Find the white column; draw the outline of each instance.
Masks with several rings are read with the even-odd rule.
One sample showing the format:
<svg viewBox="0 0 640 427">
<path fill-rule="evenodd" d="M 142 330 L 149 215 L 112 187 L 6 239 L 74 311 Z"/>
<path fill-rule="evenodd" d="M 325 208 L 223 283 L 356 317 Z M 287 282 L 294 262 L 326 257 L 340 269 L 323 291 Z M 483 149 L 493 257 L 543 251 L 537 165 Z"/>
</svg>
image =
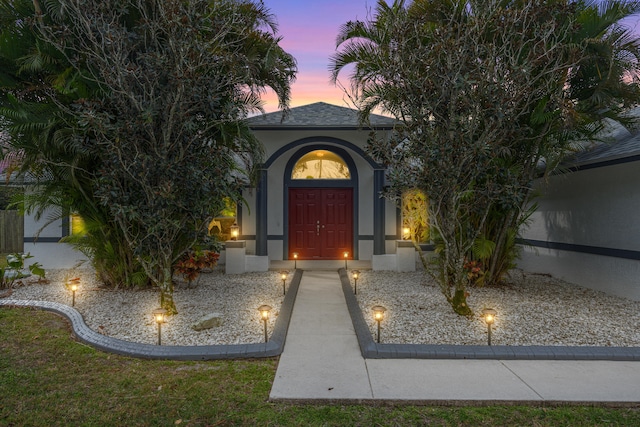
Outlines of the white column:
<svg viewBox="0 0 640 427">
<path fill-rule="evenodd" d="M 415 248 L 412 241 L 406 240 L 397 240 L 396 243 L 397 271 L 402 272 L 406 272 L 415 271 L 416 267 Z"/>
<path fill-rule="evenodd" d="M 246 272 L 246 240 L 239 240 L 237 241 L 226 241 L 225 244 L 226 255 L 225 274 L 241 274 Z"/>
</svg>

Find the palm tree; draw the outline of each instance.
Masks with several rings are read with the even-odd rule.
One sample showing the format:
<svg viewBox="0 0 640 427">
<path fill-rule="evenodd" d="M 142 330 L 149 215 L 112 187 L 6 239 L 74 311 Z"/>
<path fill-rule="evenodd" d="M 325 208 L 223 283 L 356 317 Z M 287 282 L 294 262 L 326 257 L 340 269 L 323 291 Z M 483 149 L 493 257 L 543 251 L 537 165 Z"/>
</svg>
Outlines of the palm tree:
<svg viewBox="0 0 640 427">
<path fill-rule="evenodd" d="M 137 264 L 151 278 L 160 269 L 150 266 L 153 235 L 146 232 L 146 222 L 126 222 L 133 209 L 151 210 L 164 193 L 158 192 L 143 207 L 138 197 L 144 183 L 139 177 L 180 181 L 185 175 L 162 164 L 185 160 L 185 170 L 199 174 L 195 182 L 179 184 L 182 199 L 163 204 L 147 222 L 166 214 L 188 216 L 189 227 L 181 228 L 178 216 L 167 219 L 175 222 L 167 231 L 170 249 L 162 266 L 163 278 L 155 283 L 171 290 L 171 264 L 196 240 L 209 216 L 224 206 L 223 199 L 228 196 L 236 197 L 242 184 L 235 178 L 261 156 L 262 149 L 243 120 L 250 112 L 261 109 L 260 96 L 268 87 L 275 91 L 285 112 L 288 107 L 291 81 L 295 78 L 295 60 L 280 47 L 272 16 L 261 2 L 243 1 L 208 2 L 204 0 L 127 2 L 116 0 L 86 4 L 71 0 L 36 1 L 1 0 L 0 8 L 11 12 L 2 28 L 21 44 L 17 51 L 10 42 L 0 47 L 0 60 L 10 64 L 2 90 L 9 95 L 1 113 L 12 120 L 14 148 L 23 151 L 25 170 L 38 165 L 43 187 L 31 201 L 43 206 L 57 203 L 80 214 L 90 226 L 89 233 L 104 233 L 92 243 L 92 238 L 78 240 L 92 255 L 97 268 L 102 264 L 96 259 L 109 256 Z M 27 73 L 20 69 L 21 58 L 33 57 L 32 63 L 38 65 L 44 51 L 54 60 Z M 89 47 L 97 33 L 82 33 L 97 22 L 105 23 L 100 36 L 111 41 Z M 31 98 L 19 96 L 21 89 L 41 86 L 40 92 Z M 117 155 L 108 149 L 121 140 L 128 146 Z M 189 157 L 196 143 L 203 145 L 200 156 Z M 175 310 L 170 294 L 166 296 L 167 309 Z M 62 39 L 55 32 L 62 29 L 68 33 Z M 195 161 L 207 160 L 199 171 Z M 201 204 L 193 206 L 187 196 Z M 113 38 L 125 36 L 116 45 Z M 109 22 L 112 13 L 119 18 Z M 33 15 L 39 7 L 44 13 Z M 142 240 L 131 238 L 135 232 Z M 182 191 L 189 184 L 191 192 Z M 134 152 L 142 155 L 126 157 Z"/>
<path fill-rule="evenodd" d="M 638 69 L 638 39 L 618 26 L 620 20 L 639 11 L 637 2 L 609 1 L 600 4 L 581 2 L 574 4 L 562 0 L 533 2 L 518 0 L 499 2 L 440 0 L 394 1 L 391 5 L 379 0 L 372 20 L 349 22 L 342 27 L 337 39 L 338 52 L 333 56 L 330 68 L 334 82 L 345 67 L 352 65 L 351 95 L 364 121 L 375 107 L 389 112 L 403 122 L 397 140 L 371 142 L 370 153 L 392 167 L 390 171 L 391 190 L 396 194 L 414 184 L 420 187 L 429 195 L 433 235 L 442 242 L 438 278 L 450 303 L 461 314 L 470 314 L 465 301 L 465 264 L 468 259 L 481 258 L 486 268 L 486 280 L 493 283 L 500 280 L 513 261 L 516 231 L 526 217 L 531 196 L 531 184 L 539 172 L 540 160 L 544 159 L 549 170 L 556 166 L 576 139 L 592 138 L 604 116 L 624 120 L 623 107 L 638 99 L 637 86 L 627 78 Z"/>
</svg>

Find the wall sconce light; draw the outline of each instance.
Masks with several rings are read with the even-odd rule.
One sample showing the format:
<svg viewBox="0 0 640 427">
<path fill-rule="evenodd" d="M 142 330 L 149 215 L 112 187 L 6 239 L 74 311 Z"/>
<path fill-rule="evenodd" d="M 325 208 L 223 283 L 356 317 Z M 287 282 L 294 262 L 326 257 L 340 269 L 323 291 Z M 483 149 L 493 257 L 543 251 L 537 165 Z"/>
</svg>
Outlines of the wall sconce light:
<svg viewBox="0 0 640 427">
<path fill-rule="evenodd" d="M 411 237 L 411 229 L 408 227 L 403 227 L 402 232 L 402 239 L 405 240 L 409 240 Z"/>
<path fill-rule="evenodd" d="M 496 314 L 497 314 L 496 310 L 489 308 L 485 308 L 482 312 L 483 317 L 487 325 L 488 329 L 488 345 L 490 346 L 492 345 L 491 341 L 492 337 L 492 324 L 494 323 Z"/>
<path fill-rule="evenodd" d="M 284 270 L 280 272 L 283 285 L 283 295 L 286 295 L 286 279 L 288 275 L 289 272 L 286 270 Z"/>
<path fill-rule="evenodd" d="M 354 294 L 357 295 L 357 282 L 359 275 L 360 272 L 357 270 L 353 270 L 352 273 L 354 281 Z"/>
<path fill-rule="evenodd" d="M 261 318 L 264 324 L 264 330 L 265 342 L 268 342 L 267 327 L 267 322 L 269 318 L 270 312 L 273 308 L 268 305 L 263 305 L 258 308 Z"/>
<path fill-rule="evenodd" d="M 240 229 L 236 221 L 234 223 L 230 228 L 231 240 L 238 240 L 238 238 L 240 234 Z"/>
<path fill-rule="evenodd" d="M 382 306 L 378 305 L 379 306 L 375 306 L 371 309 L 374 311 L 374 319 L 376 320 L 377 324 L 377 343 L 380 343 L 380 332 L 381 328 L 380 326 L 381 322 L 384 318 L 384 313 L 386 312 L 386 308 Z"/>
<path fill-rule="evenodd" d="M 343 254 L 345 262 L 345 270 L 349 269 L 347 267 L 347 261 L 349 256 L 349 252 L 345 251 Z"/>
<path fill-rule="evenodd" d="M 293 254 L 294 262 L 294 269 L 297 269 L 297 262 L 298 256 L 298 252 L 294 252 Z"/>
<path fill-rule="evenodd" d="M 161 325 L 166 322 L 166 316 L 167 312 L 168 311 L 163 308 L 158 308 L 153 311 L 153 313 L 154 319 L 157 324 L 158 328 L 158 340 L 157 345 L 161 346 Z"/>
<path fill-rule="evenodd" d="M 70 289 L 72 293 L 72 307 L 76 306 L 75 305 L 75 299 L 76 291 L 77 291 L 79 287 L 80 280 L 79 278 L 75 278 L 67 281 L 67 285 L 68 289 Z"/>
</svg>

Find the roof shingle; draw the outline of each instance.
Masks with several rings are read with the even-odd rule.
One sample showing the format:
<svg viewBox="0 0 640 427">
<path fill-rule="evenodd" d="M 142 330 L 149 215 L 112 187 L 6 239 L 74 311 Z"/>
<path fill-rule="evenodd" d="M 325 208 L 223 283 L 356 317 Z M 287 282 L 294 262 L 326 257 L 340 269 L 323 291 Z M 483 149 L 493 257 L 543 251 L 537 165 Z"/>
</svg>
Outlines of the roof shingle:
<svg viewBox="0 0 640 427">
<path fill-rule="evenodd" d="M 318 102 L 298 107 L 292 108 L 284 121 L 282 121 L 282 112 L 275 112 L 252 117 L 247 120 L 249 125 L 252 129 L 296 129 L 300 128 L 311 129 L 318 128 L 351 129 L 371 128 L 380 129 L 390 129 L 399 123 L 392 118 L 380 115 L 372 114 L 367 125 L 361 125 L 358 120 L 358 111 L 353 109 L 334 105 L 322 102 Z"/>
</svg>

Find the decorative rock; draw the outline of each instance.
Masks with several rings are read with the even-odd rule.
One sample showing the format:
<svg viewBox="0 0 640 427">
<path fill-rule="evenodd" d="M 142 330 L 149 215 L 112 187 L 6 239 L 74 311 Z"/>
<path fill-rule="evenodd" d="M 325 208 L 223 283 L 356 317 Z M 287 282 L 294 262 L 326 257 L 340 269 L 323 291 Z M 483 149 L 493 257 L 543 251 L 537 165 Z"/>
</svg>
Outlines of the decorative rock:
<svg viewBox="0 0 640 427">
<path fill-rule="evenodd" d="M 204 316 L 191 326 L 192 329 L 196 331 L 201 331 L 203 330 L 221 326 L 223 322 L 222 317 L 222 313 L 215 312 Z"/>
</svg>

